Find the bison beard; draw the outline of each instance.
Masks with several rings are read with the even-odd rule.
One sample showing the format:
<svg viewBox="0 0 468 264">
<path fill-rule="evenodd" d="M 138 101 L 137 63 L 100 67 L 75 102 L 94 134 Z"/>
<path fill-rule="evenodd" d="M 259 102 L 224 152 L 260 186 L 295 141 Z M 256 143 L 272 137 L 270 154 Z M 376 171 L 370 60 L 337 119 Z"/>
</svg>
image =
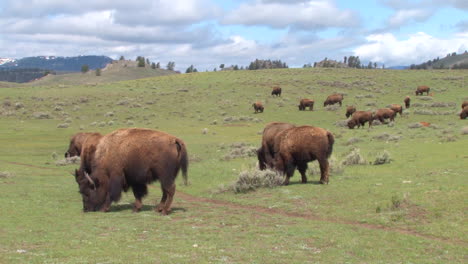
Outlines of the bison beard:
<svg viewBox="0 0 468 264">
<path fill-rule="evenodd" d="M 185 184 L 187 179 L 188 158 L 186 148 L 183 141 L 171 135 L 159 131 L 136 128 L 132 129 L 120 129 L 100 138 L 97 142 L 85 142 L 82 161 L 80 169 L 76 171 L 76 179 L 82 195 L 84 211 L 109 211 L 111 203 L 120 199 L 122 190 L 126 192 L 131 186 L 135 199 L 134 211 L 138 212 L 142 206 L 141 200 L 147 193 L 147 185 L 159 179 L 163 195 L 160 204 L 154 209 L 164 214 L 169 214 L 176 187 L 174 181 L 181 168 Z"/>
<path fill-rule="evenodd" d="M 307 183 L 307 178 L 305 173 L 307 169 L 307 163 L 316 160 L 319 162 L 321 174 L 320 180 L 320 184 L 329 183 L 329 164 L 328 159 L 332 153 L 333 149 L 334 139 L 333 135 L 328 131 L 318 127 L 302 126 L 300 127 L 290 128 L 278 134 L 278 138 L 275 143 L 275 152 L 278 152 L 275 156 L 275 169 L 285 174 L 286 178 L 283 185 L 289 185 L 289 178 L 293 176 L 295 168 L 297 168 L 301 174 L 303 183 Z"/>
</svg>

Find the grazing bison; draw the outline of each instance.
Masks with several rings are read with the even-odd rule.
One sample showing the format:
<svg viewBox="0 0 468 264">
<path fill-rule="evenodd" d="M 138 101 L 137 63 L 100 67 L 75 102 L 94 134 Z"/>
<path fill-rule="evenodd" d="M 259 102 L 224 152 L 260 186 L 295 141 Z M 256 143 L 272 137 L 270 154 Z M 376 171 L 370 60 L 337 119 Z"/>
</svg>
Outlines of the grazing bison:
<svg viewBox="0 0 468 264">
<path fill-rule="evenodd" d="M 182 140 L 163 132 L 146 129 L 132 128 L 130 129 L 120 129 L 102 137 L 95 142 L 85 142 L 85 148 L 82 153 L 82 163 L 79 170 L 76 170 L 75 175 L 83 201 L 84 212 L 93 211 L 108 211 L 112 202 L 120 200 L 122 190 L 126 192 L 131 186 L 135 199 L 134 211 L 138 212 L 142 206 L 141 200 L 147 193 L 147 184 L 159 180 L 161 184 L 162 198 L 159 204 L 155 209 L 165 215 L 170 212 L 176 187 L 174 181 L 180 169 L 182 172 L 185 184 L 187 180 L 188 157 L 185 144 Z"/>
<path fill-rule="evenodd" d="M 365 124 L 367 121 L 369 124 L 369 129 L 372 125 L 372 122 L 374 118 L 373 113 L 370 111 L 356 111 L 352 116 L 350 120 L 349 120 L 347 124 L 350 129 L 353 129 L 357 124 L 357 126 L 359 129 L 362 125 L 363 129 Z"/>
<path fill-rule="evenodd" d="M 411 100 L 409 96 L 406 96 L 404 100 L 405 106 L 406 109 L 410 108 L 410 102 Z"/>
<path fill-rule="evenodd" d="M 394 121 L 394 120 L 396 113 L 396 112 L 389 108 L 382 108 L 384 109 L 379 109 L 375 112 L 373 120 L 379 120 L 380 122 L 385 123 L 385 119 L 390 119 L 390 121 Z"/>
<path fill-rule="evenodd" d="M 275 170 L 283 173 L 287 176 L 283 184 L 288 186 L 290 177 L 292 177 L 296 168 L 298 169 L 302 177 L 302 183 L 307 183 L 306 171 L 308 162 L 316 160 L 319 162 L 321 174 L 320 183 L 324 184 L 329 182 L 328 174 L 329 166 L 328 159 L 333 151 L 334 137 L 330 132 L 322 128 L 309 126 L 302 126 L 288 129 L 281 132 L 277 135 L 275 142 Z"/>
<path fill-rule="evenodd" d="M 462 109 L 466 107 L 464 106 L 468 106 L 468 101 L 464 101 L 461 106 Z"/>
<path fill-rule="evenodd" d="M 345 114 L 348 119 L 355 111 L 356 113 L 356 107 L 354 106 L 347 106 L 346 113 L 347 114 Z"/>
<path fill-rule="evenodd" d="M 83 144 L 87 137 L 93 135 L 97 135 L 101 136 L 101 134 L 100 133 L 80 132 L 82 133 L 77 133 L 71 137 L 69 147 L 67 151 L 64 156 L 67 158 L 75 156 L 80 156 Z"/>
<path fill-rule="evenodd" d="M 255 113 L 261 112 L 262 114 L 264 110 L 264 108 L 261 102 L 256 102 L 252 105 L 255 111 Z"/>
<path fill-rule="evenodd" d="M 466 105 L 462 110 L 460 114 L 460 119 L 462 119 L 462 120 L 467 118 L 468 116 L 468 105 Z"/>
<path fill-rule="evenodd" d="M 266 125 L 263 131 L 262 142 L 261 147 L 257 150 L 257 154 L 259 165 L 260 170 L 264 170 L 268 167 L 273 167 L 274 155 L 274 148 L 276 136 L 281 132 L 287 129 L 295 127 L 295 125 L 287 123 L 277 122 L 271 122 Z"/>
<path fill-rule="evenodd" d="M 301 99 L 300 102 L 299 106 L 298 104 L 299 110 L 301 110 L 302 111 L 306 109 L 306 107 L 309 107 L 309 110 L 313 112 L 314 100 L 306 99 Z"/>
<path fill-rule="evenodd" d="M 401 105 L 397 104 L 391 104 L 390 106 L 390 110 L 391 109 L 396 113 L 395 116 L 398 112 L 399 113 L 401 117 L 402 115 L 402 109 L 403 109 Z"/>
<path fill-rule="evenodd" d="M 328 105 L 333 105 L 337 103 L 339 103 L 340 106 L 342 106 L 343 95 L 341 94 L 333 94 L 328 96 L 324 103 L 324 107 Z"/>
<path fill-rule="evenodd" d="M 418 86 L 415 92 L 416 96 L 419 95 L 423 95 L 424 92 L 426 92 L 428 96 L 429 94 L 430 88 L 427 86 Z"/>
<path fill-rule="evenodd" d="M 273 97 L 273 95 L 280 96 L 281 96 L 282 90 L 280 87 L 273 87 L 271 94 Z"/>
</svg>

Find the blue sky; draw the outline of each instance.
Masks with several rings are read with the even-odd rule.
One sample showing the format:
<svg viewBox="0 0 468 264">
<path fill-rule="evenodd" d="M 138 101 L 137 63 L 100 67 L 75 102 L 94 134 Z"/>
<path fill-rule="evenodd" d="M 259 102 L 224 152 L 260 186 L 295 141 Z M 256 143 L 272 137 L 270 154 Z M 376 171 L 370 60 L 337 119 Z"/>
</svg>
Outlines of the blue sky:
<svg viewBox="0 0 468 264">
<path fill-rule="evenodd" d="M 192 64 L 200 70 L 211 70 L 221 64 L 244 66 L 256 58 L 269 59 L 280 59 L 294 68 L 326 58 L 342 60 L 343 56 L 358 55 L 364 63 L 371 61 L 390 66 L 418 63 L 454 52 L 462 52 L 468 48 L 468 0 L 462 0 L 363 0 L 359 1 L 343 0 L 138 0 L 82 0 L 78 1 L 50 0 L 1 0 L 0 5 L 0 57 L 15 58 L 43 55 L 68 56 L 85 55 L 105 55 L 117 58 L 122 55 L 130 59 L 140 56 L 148 57 L 152 61 L 164 63 L 175 60 L 177 69 L 182 70 Z"/>
</svg>

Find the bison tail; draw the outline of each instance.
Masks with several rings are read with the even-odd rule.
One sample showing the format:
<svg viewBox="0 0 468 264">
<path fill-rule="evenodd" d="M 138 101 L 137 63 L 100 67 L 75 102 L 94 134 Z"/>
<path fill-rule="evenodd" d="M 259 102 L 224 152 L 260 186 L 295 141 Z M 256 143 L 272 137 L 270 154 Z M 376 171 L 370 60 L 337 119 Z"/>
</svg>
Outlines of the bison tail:
<svg viewBox="0 0 468 264">
<path fill-rule="evenodd" d="M 182 171 L 183 181 L 184 181 L 184 185 L 188 185 L 188 179 L 187 174 L 189 161 L 188 163 L 188 156 L 186 148 L 184 143 L 177 140 L 176 142 L 178 149 L 178 154 L 180 167 Z"/>
<path fill-rule="evenodd" d="M 328 159 L 331 155 L 333 150 L 334 141 L 334 137 L 332 133 L 328 131 L 327 132 L 328 144 L 327 157 Z"/>
</svg>

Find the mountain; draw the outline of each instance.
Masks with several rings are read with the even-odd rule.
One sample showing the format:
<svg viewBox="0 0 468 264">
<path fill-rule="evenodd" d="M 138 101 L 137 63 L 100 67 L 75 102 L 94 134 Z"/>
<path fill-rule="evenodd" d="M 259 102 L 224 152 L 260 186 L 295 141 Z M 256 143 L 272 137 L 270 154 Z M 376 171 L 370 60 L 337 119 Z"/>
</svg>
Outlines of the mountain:
<svg viewBox="0 0 468 264">
<path fill-rule="evenodd" d="M 104 68 L 105 66 L 113 61 L 110 57 L 104 56 L 92 56 L 63 57 L 45 56 L 27 57 L 20 59 L 16 60 L 8 59 L 11 60 L 0 65 L 0 69 L 40 69 L 59 72 L 80 72 L 83 65 L 88 65 L 90 69 Z"/>
<path fill-rule="evenodd" d="M 447 69 L 468 68 L 468 53 L 466 50 L 464 53 L 460 54 L 456 54 L 455 52 L 451 54 L 447 54 L 447 56 L 441 59 L 438 57 L 423 63 L 417 65 L 413 64 L 410 67 L 410 69 Z"/>
<path fill-rule="evenodd" d="M 409 68 L 409 66 L 390 66 L 392 67 L 388 67 L 387 69 L 400 70 L 404 70 Z"/>
</svg>

